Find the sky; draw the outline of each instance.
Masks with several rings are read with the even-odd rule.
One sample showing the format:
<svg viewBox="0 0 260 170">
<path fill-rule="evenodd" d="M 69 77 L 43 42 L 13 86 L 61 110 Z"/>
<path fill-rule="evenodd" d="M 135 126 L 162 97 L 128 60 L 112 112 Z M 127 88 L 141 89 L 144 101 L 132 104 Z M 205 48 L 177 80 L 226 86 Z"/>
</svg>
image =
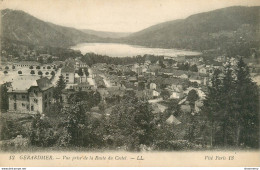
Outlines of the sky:
<svg viewBox="0 0 260 170">
<path fill-rule="evenodd" d="M 22 10 L 42 20 L 54 23 L 59 25 L 77 28 L 78 29 L 89 29 L 101 31 L 120 32 L 134 32 L 139 31 L 153 25 L 163 22 L 178 19 L 182 19 L 194 14 L 231 6 L 260 6 L 260 0 L 0 0 L 0 7 L 3 9 L 7 8 L 11 9 Z"/>
</svg>

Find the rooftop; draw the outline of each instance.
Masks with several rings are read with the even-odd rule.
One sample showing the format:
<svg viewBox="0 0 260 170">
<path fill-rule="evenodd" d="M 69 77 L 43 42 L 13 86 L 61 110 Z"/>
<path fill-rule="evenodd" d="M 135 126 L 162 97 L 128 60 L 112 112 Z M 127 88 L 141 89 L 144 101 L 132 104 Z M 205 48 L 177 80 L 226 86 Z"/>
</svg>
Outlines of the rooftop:
<svg viewBox="0 0 260 170">
<path fill-rule="evenodd" d="M 35 86 L 40 88 L 40 90 L 46 90 L 53 86 L 51 83 L 51 81 L 47 78 L 46 77 L 39 79 L 39 77 L 35 76 L 36 77 L 31 76 L 30 78 L 21 78 L 12 82 L 12 85 L 8 92 L 14 92 L 21 93 L 26 92 L 28 91 L 30 87 Z"/>
</svg>

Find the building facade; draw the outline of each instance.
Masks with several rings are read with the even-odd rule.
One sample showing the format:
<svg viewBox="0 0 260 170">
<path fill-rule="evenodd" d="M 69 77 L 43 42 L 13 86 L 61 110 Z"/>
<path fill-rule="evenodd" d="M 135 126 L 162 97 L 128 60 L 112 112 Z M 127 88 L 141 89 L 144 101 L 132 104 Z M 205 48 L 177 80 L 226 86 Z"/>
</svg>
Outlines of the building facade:
<svg viewBox="0 0 260 170">
<path fill-rule="evenodd" d="M 36 83 L 32 84 L 29 88 L 30 89 L 20 89 L 18 90 L 11 86 L 8 91 L 9 109 L 9 111 L 13 112 L 24 113 L 44 113 L 49 111 L 50 109 L 51 104 L 53 96 L 53 86 L 48 78 L 45 77 L 40 79 L 36 80 Z"/>
</svg>

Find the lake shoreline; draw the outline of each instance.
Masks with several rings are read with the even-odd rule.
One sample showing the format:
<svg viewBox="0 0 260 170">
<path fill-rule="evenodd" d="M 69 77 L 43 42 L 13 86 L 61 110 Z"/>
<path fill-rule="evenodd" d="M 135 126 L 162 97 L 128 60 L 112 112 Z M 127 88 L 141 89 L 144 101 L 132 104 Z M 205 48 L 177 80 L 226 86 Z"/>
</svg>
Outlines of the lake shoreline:
<svg viewBox="0 0 260 170">
<path fill-rule="evenodd" d="M 124 44 L 120 43 L 80 43 L 78 44 L 70 47 L 70 49 L 77 50 L 79 50 L 83 55 L 87 53 L 93 53 L 101 55 L 105 55 L 111 57 L 117 57 L 121 58 L 128 57 L 132 57 L 140 55 L 149 55 L 162 56 L 175 58 L 181 56 L 198 56 L 202 54 L 201 52 L 187 50 L 175 49 L 154 48 L 137 45 Z"/>
</svg>

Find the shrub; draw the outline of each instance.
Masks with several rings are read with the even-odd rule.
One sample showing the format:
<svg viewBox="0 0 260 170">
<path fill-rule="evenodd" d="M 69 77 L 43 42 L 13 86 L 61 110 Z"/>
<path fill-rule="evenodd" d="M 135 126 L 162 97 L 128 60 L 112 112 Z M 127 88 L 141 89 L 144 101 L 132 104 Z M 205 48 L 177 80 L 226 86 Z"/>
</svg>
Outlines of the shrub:
<svg viewBox="0 0 260 170">
<path fill-rule="evenodd" d="M 194 145 L 196 144 L 191 143 L 186 140 L 174 140 L 170 141 L 166 140 L 158 140 L 160 141 L 156 141 L 155 145 L 155 149 L 158 150 L 165 150 L 169 151 L 174 150 L 184 150 L 195 149 L 199 146 Z"/>
<path fill-rule="evenodd" d="M 38 75 L 42 75 L 43 74 L 42 71 L 38 71 Z"/>
</svg>

